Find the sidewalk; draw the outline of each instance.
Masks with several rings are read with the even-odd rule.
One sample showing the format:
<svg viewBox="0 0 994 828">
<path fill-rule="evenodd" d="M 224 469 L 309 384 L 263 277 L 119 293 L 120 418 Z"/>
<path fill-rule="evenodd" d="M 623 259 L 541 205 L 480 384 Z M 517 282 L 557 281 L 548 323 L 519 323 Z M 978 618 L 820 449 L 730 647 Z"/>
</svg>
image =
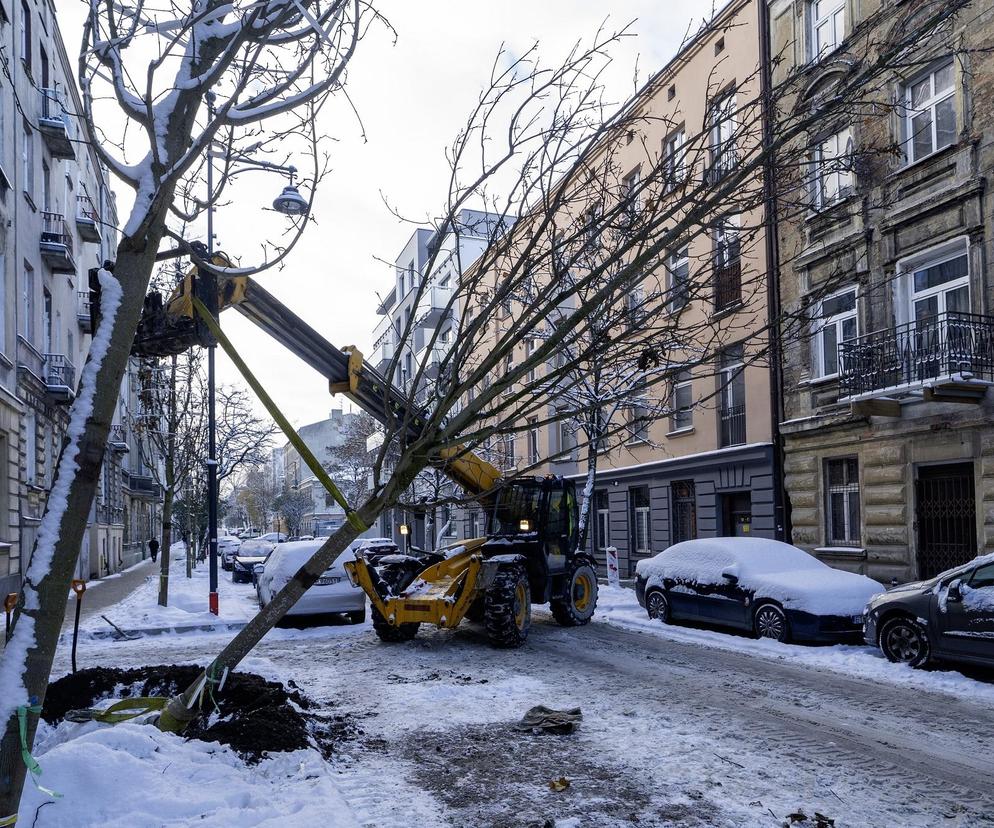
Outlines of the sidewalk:
<svg viewBox="0 0 994 828">
<path fill-rule="evenodd" d="M 157 577 L 159 570 L 159 562 L 153 563 L 149 558 L 120 573 L 87 583 L 87 589 L 82 600 L 81 623 L 91 618 L 95 618 L 126 598 L 150 579 Z M 71 631 L 73 625 L 77 598 L 73 595 L 69 595 L 63 627 L 63 631 Z"/>
</svg>

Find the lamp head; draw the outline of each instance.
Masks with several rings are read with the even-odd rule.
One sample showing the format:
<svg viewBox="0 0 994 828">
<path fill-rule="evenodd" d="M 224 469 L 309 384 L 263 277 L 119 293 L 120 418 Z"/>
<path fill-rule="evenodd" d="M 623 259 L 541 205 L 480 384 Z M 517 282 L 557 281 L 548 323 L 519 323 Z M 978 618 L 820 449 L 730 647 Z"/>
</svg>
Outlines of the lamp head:
<svg viewBox="0 0 994 828">
<path fill-rule="evenodd" d="M 292 185 L 287 185 L 282 192 L 273 202 L 273 207 L 276 211 L 288 216 L 298 216 L 306 214 L 308 209 L 308 201 L 301 195 L 296 187 Z"/>
</svg>

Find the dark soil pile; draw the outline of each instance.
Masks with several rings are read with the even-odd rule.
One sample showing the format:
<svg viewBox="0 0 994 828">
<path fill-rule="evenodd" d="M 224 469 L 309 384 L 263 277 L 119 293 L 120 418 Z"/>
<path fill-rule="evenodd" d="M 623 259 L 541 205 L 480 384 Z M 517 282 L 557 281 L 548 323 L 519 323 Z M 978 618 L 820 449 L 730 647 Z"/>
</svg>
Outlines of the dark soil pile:
<svg viewBox="0 0 994 828">
<path fill-rule="evenodd" d="M 311 746 L 309 703 L 290 683 L 290 689 L 252 673 L 237 672 L 229 674 L 222 693 L 214 692 L 219 714 L 213 717 L 214 705 L 206 694 L 202 714 L 188 726 L 183 736 L 229 746 L 248 762 L 255 763 L 271 752 L 293 751 Z M 50 724 L 58 724 L 70 710 L 88 708 L 103 700 L 128 698 L 138 696 L 174 696 L 195 681 L 202 671 L 200 667 L 186 665 L 162 665 L 130 669 L 108 668 L 89 668 L 66 676 L 49 685 L 41 717 Z M 324 753 L 329 746 L 321 744 Z"/>
</svg>

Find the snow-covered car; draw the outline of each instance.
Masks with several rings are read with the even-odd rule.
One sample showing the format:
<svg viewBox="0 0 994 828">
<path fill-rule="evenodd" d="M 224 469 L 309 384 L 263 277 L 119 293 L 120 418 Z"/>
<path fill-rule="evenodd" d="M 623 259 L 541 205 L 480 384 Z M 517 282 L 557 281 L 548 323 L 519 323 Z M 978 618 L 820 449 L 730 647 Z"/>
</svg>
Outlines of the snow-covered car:
<svg viewBox="0 0 994 828">
<path fill-rule="evenodd" d="M 222 568 L 226 571 L 230 571 L 232 567 L 233 558 L 240 548 L 242 541 L 234 536 L 226 536 L 218 539 L 218 553 L 220 557 Z"/>
<path fill-rule="evenodd" d="M 383 556 L 399 553 L 399 549 L 395 542 L 391 539 L 382 537 L 377 538 L 363 538 L 355 541 L 349 546 L 353 551 L 361 555 L 371 564 L 377 564 Z"/>
<path fill-rule="evenodd" d="M 353 623 L 363 623 L 366 615 L 366 595 L 360 588 L 352 586 L 343 567 L 343 562 L 355 559 L 352 549 L 346 549 L 308 590 L 290 610 L 288 614 L 294 616 L 310 616 L 336 614 L 346 615 Z M 299 569 L 324 543 L 324 539 L 284 543 L 275 548 L 261 568 L 257 567 L 257 589 L 260 606 L 264 607 L 272 598 L 293 576 Z"/>
<path fill-rule="evenodd" d="M 867 644 L 878 646 L 888 660 L 917 667 L 926 664 L 931 658 L 994 665 L 994 554 L 988 554 L 927 580 L 897 586 L 871 600 L 867 606 L 864 635 Z"/>
<path fill-rule="evenodd" d="M 873 596 L 885 591 L 882 585 L 864 576 L 831 568 L 799 548 L 781 542 L 759 538 L 723 537 L 680 542 L 651 558 L 639 561 L 636 568 L 636 596 L 651 617 L 662 621 L 687 620 L 736 628 L 781 641 L 841 641 L 861 638 L 864 607 Z"/>
</svg>

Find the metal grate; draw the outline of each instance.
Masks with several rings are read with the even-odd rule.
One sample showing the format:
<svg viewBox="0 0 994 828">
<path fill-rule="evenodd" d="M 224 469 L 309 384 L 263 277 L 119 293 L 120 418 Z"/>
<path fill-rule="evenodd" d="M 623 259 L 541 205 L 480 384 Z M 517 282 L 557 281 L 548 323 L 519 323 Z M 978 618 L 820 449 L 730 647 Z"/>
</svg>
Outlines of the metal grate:
<svg viewBox="0 0 994 828">
<path fill-rule="evenodd" d="M 697 538 L 696 515 L 696 493 L 694 481 L 675 481 L 671 484 L 672 492 L 672 544 Z"/>
<path fill-rule="evenodd" d="M 720 446 L 725 447 L 744 444 L 746 439 L 746 410 L 744 405 L 734 405 L 728 406 L 722 405 L 719 412 L 720 424 Z"/>
<path fill-rule="evenodd" d="M 976 508 L 972 463 L 921 468 L 916 483 L 916 514 L 919 578 L 928 579 L 948 569 L 969 561 L 977 555 Z"/>
</svg>

